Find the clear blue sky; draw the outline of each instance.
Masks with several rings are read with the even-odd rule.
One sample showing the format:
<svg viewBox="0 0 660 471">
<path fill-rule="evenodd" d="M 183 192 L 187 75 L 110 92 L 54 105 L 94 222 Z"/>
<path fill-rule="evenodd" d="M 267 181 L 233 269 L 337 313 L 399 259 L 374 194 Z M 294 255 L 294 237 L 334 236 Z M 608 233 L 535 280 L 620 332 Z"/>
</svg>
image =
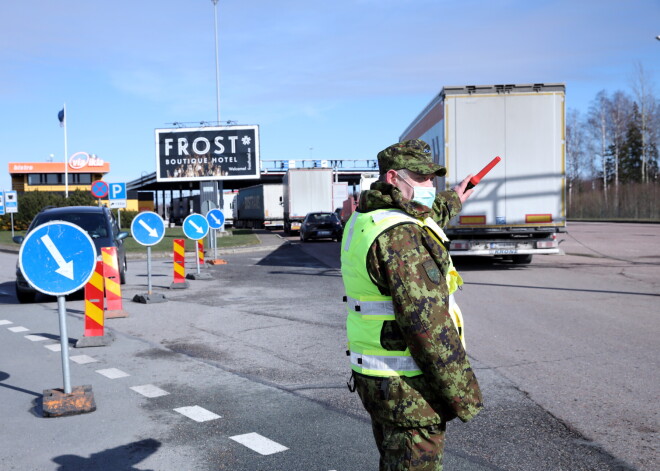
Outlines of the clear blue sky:
<svg viewBox="0 0 660 471">
<path fill-rule="evenodd" d="M 567 107 L 585 111 L 598 90 L 629 90 L 637 61 L 652 77 L 657 96 L 660 71 L 660 2 L 656 0 L 485 1 L 403 0 L 344 0 L 326 1 L 292 0 L 219 0 L 221 119 L 260 125 L 261 159 L 314 159 L 372 158 L 378 151 L 397 140 L 402 131 L 444 85 L 557 82 L 567 84 Z M 64 160 L 63 135 L 56 114 L 67 103 L 69 152 L 86 151 L 112 163 L 107 182 L 125 182 L 155 170 L 154 130 L 175 122 L 216 121 L 215 62 L 213 8 L 212 0 L 48 0 L 4 1 L 0 5 L 0 188 L 9 188 L 8 162 L 42 162 L 54 154 L 56 160 Z"/>
</svg>

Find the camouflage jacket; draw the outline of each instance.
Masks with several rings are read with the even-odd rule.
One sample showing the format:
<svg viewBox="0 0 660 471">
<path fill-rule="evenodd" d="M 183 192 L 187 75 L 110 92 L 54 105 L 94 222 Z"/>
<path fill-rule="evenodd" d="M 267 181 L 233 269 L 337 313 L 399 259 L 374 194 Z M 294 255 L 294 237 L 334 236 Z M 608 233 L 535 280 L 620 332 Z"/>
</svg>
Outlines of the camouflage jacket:
<svg viewBox="0 0 660 471">
<path fill-rule="evenodd" d="M 448 311 L 448 292 L 445 278 L 449 264 L 448 251 L 416 224 L 403 224 L 390 229 L 379 236 L 370 248 L 367 260 L 367 270 L 382 294 L 392 296 L 395 309 L 395 321 L 386 321 L 381 332 L 381 345 L 387 350 L 405 350 L 407 346 L 423 374 L 415 377 L 400 377 L 378 378 L 355 373 L 355 384 L 365 407 L 375 421 L 399 427 L 416 427 L 438 424 L 458 417 L 464 421 L 472 419 L 483 408 L 481 391 Z M 361 194 L 358 211 L 363 213 L 379 209 L 398 208 L 415 217 L 432 217 L 442 228 L 462 209 L 460 199 L 454 191 L 438 193 L 432 209 L 415 202 L 404 199 L 397 188 L 386 183 L 378 182 Z"/>
</svg>

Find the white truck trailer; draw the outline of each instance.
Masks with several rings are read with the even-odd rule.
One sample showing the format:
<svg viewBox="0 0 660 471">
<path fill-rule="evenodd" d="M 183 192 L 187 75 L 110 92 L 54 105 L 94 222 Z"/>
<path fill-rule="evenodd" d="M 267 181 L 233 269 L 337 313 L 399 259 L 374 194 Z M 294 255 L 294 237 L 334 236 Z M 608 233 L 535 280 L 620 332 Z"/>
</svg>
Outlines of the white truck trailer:
<svg viewBox="0 0 660 471">
<path fill-rule="evenodd" d="M 301 224 L 308 212 L 334 212 L 333 193 L 333 169 L 317 168 L 315 169 L 289 169 L 283 178 L 283 212 L 285 233 L 289 234 L 294 231 L 299 231 Z"/>
<path fill-rule="evenodd" d="M 234 222 L 235 227 L 239 228 L 243 227 L 254 228 L 265 228 L 269 229 L 283 226 L 283 210 L 282 206 L 283 184 L 261 184 L 240 189 L 235 201 L 236 211 L 236 219 Z"/>
<path fill-rule="evenodd" d="M 497 155 L 503 159 L 477 186 L 458 216 L 451 220 L 445 231 L 451 241 L 450 252 L 452 256 L 477 255 L 497 257 L 521 264 L 530 263 L 534 254 L 559 254 L 557 232 L 565 232 L 565 88 L 563 84 L 532 84 L 522 85 L 445 86 L 400 136 L 400 141 L 419 138 L 431 145 L 434 161 L 447 168 L 447 177 L 438 179 L 438 188 L 449 189 L 470 173 L 475 174 Z"/>
<path fill-rule="evenodd" d="M 238 194 L 238 190 L 228 190 L 223 192 L 223 200 L 222 211 L 224 215 L 225 219 L 225 227 L 232 227 L 234 224 L 234 209 L 236 198 Z"/>
</svg>

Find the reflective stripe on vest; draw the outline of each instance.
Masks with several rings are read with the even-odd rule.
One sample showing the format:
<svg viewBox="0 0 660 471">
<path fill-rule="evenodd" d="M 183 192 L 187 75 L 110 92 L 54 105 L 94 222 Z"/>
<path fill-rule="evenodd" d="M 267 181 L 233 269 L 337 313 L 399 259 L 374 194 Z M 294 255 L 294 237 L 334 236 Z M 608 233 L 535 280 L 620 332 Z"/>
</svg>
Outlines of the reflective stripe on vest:
<svg viewBox="0 0 660 471">
<path fill-rule="evenodd" d="M 347 296 L 348 309 L 356 312 L 362 315 L 369 315 L 373 316 L 377 315 L 388 316 L 392 316 L 392 320 L 394 320 L 394 310 L 393 303 L 390 301 L 363 301 Z"/>
<path fill-rule="evenodd" d="M 371 355 L 359 354 L 355 352 L 350 352 L 350 359 L 352 368 L 357 371 L 363 374 L 375 376 L 400 376 L 415 372 L 421 373 L 421 371 L 411 356 L 401 356 Z"/>
</svg>

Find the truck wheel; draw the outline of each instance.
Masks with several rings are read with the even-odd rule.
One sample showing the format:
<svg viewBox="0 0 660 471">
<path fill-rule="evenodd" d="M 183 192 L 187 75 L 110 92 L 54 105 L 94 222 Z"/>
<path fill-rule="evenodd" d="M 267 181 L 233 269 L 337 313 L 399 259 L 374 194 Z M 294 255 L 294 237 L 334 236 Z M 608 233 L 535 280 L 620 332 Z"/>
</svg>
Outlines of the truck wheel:
<svg viewBox="0 0 660 471">
<path fill-rule="evenodd" d="M 530 264 L 532 260 L 532 254 L 528 254 L 524 255 L 513 255 L 512 257 L 512 261 L 514 264 L 518 264 L 523 265 Z"/>
</svg>

